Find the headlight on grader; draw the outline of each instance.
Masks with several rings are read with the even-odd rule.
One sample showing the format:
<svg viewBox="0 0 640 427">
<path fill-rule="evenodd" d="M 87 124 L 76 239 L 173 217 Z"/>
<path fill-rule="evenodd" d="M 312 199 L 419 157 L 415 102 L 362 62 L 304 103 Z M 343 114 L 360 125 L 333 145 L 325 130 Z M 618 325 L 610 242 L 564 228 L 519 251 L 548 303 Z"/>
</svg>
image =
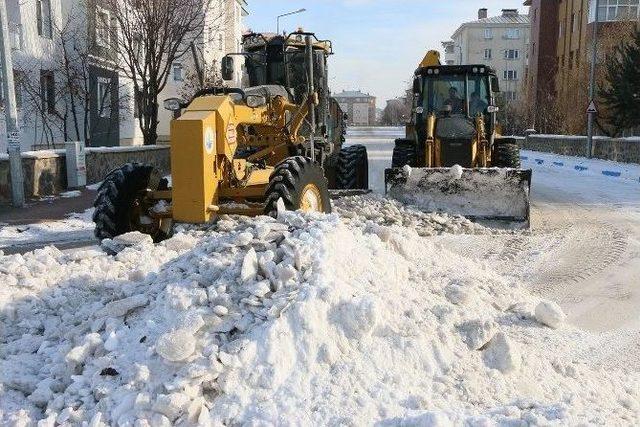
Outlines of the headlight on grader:
<svg viewBox="0 0 640 427">
<path fill-rule="evenodd" d="M 260 95 L 247 95 L 246 98 L 246 103 L 248 107 L 253 108 L 257 108 L 266 105 L 267 101 L 265 97 Z"/>
<path fill-rule="evenodd" d="M 183 103 L 182 99 L 176 98 L 169 98 L 165 100 L 164 99 L 163 105 L 166 110 L 173 111 L 177 111 L 181 110 Z"/>
</svg>

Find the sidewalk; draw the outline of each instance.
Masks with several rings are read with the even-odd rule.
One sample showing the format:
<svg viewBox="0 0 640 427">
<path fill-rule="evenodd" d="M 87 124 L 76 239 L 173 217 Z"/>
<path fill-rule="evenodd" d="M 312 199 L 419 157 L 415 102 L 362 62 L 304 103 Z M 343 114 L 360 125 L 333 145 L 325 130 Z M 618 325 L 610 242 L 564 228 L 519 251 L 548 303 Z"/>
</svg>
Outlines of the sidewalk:
<svg viewBox="0 0 640 427">
<path fill-rule="evenodd" d="M 84 189 L 80 196 L 68 198 L 57 197 L 50 199 L 28 201 L 24 208 L 16 208 L 9 205 L 0 205 L 0 224 L 17 225 L 24 225 L 65 219 L 70 213 L 81 213 L 91 207 L 96 196 L 96 191 Z"/>
</svg>

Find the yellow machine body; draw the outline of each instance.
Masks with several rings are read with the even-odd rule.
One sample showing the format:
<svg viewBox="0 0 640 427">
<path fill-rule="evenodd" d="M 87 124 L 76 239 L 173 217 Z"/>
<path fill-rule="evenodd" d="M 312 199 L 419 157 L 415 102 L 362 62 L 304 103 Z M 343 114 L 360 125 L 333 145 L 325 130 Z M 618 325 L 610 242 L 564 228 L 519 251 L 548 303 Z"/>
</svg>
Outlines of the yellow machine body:
<svg viewBox="0 0 640 427">
<path fill-rule="evenodd" d="M 218 205 L 221 197 L 239 201 L 259 200 L 263 195 L 272 170 L 272 166 L 287 157 L 289 144 L 300 144 L 303 140 L 297 137 L 297 131 L 308 110 L 307 105 L 297 106 L 289 103 L 284 98 L 277 96 L 266 105 L 254 108 L 248 107 L 242 102 L 236 102 L 231 95 L 213 95 L 195 98 L 181 116 L 171 122 L 172 218 L 178 222 L 201 223 L 209 222 L 214 214 L 227 213 Z M 261 147 L 257 153 L 246 159 L 233 160 L 237 149 L 243 147 Z M 264 160 L 269 166 L 254 169 L 252 161 Z M 246 135 L 245 126 L 253 126 L 257 135 Z M 286 123 L 284 114 L 288 111 L 293 114 L 292 123 Z M 260 213 L 260 209 L 253 209 L 251 213 Z"/>
<path fill-rule="evenodd" d="M 493 93 L 499 92 L 494 70 L 484 65 L 442 65 L 438 51 L 429 51 L 420 62 L 414 76 L 412 121 L 406 127 L 406 138 L 396 141 L 391 169 L 385 170 L 385 185 L 389 195 L 403 202 L 426 210 L 466 216 L 473 219 L 502 220 L 528 226 L 530 215 L 529 190 L 531 182 L 531 170 L 521 170 L 517 144 L 509 138 L 500 138 Z M 475 103 L 472 110 L 472 93 L 479 95 L 475 102 L 486 102 L 484 108 L 480 111 Z M 453 76 L 465 86 L 453 85 L 454 78 L 443 78 Z M 483 82 L 485 94 L 480 96 Z"/>
<path fill-rule="evenodd" d="M 428 67 L 437 66 L 441 65 L 440 57 L 440 53 L 439 52 L 434 50 L 429 50 L 426 54 L 422 61 L 420 62 L 419 67 L 423 67 L 421 68 Z"/>
</svg>

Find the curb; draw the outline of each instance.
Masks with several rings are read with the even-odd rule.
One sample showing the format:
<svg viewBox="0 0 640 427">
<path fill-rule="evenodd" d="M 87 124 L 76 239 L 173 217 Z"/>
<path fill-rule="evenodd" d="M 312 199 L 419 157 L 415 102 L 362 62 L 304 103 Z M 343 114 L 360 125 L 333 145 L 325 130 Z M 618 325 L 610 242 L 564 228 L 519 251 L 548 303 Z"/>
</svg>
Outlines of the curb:
<svg viewBox="0 0 640 427">
<path fill-rule="evenodd" d="M 520 156 L 521 161 L 532 161 L 539 165 L 543 165 L 546 164 L 552 167 L 568 167 L 573 169 L 578 172 L 591 171 L 604 176 L 631 180 L 636 182 L 640 182 L 640 176 L 633 175 L 629 176 L 625 176 L 624 172 L 620 170 L 612 170 L 586 166 L 579 164 L 572 165 L 566 162 L 560 161 L 554 161 L 528 156 Z"/>
</svg>

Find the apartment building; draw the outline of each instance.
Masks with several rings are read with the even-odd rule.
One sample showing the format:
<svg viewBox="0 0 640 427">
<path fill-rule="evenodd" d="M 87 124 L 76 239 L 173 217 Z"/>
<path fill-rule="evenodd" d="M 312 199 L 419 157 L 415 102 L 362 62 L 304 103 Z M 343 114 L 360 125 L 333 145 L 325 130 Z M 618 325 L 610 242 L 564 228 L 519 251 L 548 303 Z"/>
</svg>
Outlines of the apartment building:
<svg viewBox="0 0 640 427">
<path fill-rule="evenodd" d="M 566 102 L 559 104 L 559 108 L 576 108 L 575 103 L 586 104 L 576 106 L 581 110 L 586 109 L 588 84 L 584 81 L 591 65 L 591 47 L 596 4 L 595 0 L 526 0 L 523 5 L 530 6 L 529 14 L 532 24 L 529 83 L 538 96 L 532 99 L 535 111 L 539 110 L 540 102 L 549 102 L 549 98 L 556 97 Z M 628 26 L 630 22 L 640 23 L 640 0 L 599 0 L 598 16 L 599 61 L 603 61 L 605 56 L 629 30 Z"/>
<path fill-rule="evenodd" d="M 502 90 L 507 100 L 516 100 L 519 96 L 526 72 L 531 23 L 528 15 L 520 14 L 517 9 L 502 9 L 501 14 L 496 16 L 489 16 L 487 8 L 480 8 L 478 12 L 477 20 L 463 23 L 454 33 L 448 41 L 442 42 L 445 53 L 445 63 L 453 65 L 463 64 L 487 64 L 496 70 Z"/>
<path fill-rule="evenodd" d="M 546 5 L 550 9 L 557 8 L 558 19 L 557 28 L 557 44 L 556 51 L 558 66 L 557 88 L 559 93 L 563 92 L 568 85 L 576 69 L 591 62 L 590 53 L 593 28 L 593 23 L 595 19 L 595 0 L 560 0 Z M 640 22 L 640 0 L 600 0 L 598 14 L 599 27 L 598 32 L 602 50 L 606 50 L 607 38 L 614 38 L 610 42 L 616 43 L 616 32 L 620 31 L 620 24 L 630 21 Z"/>
<path fill-rule="evenodd" d="M 344 91 L 333 95 L 343 111 L 348 115 L 347 124 L 355 126 L 374 126 L 376 123 L 376 97 L 373 96 L 367 93 L 363 93 L 359 90 L 355 91 Z"/>
<path fill-rule="evenodd" d="M 531 24 L 531 36 L 529 52 L 528 83 L 530 92 L 530 101 L 536 105 L 540 102 L 552 102 L 556 89 L 556 75 L 558 67 L 558 59 L 556 53 L 558 38 L 558 0 L 526 0 L 523 5 L 529 6 L 529 16 Z"/>
<path fill-rule="evenodd" d="M 115 19 L 99 0 L 6 0 L 18 112 L 18 121 L 22 135 L 22 150 L 60 147 L 65 140 L 86 140 L 91 146 L 142 145 L 142 136 L 135 115 L 133 85 L 123 74 L 118 72 L 117 37 L 118 33 Z M 225 53 L 239 51 L 243 29 L 243 18 L 248 14 L 246 0 L 215 0 L 206 14 L 201 39 L 196 41 L 202 53 L 201 63 L 212 67 Z M 160 103 L 166 98 L 179 95 L 186 74 L 193 66 L 191 55 L 186 55 L 171 65 L 171 75 L 166 87 L 159 97 Z M 158 141 L 168 140 L 170 115 L 160 107 Z M 0 114 L 0 133 L 6 136 L 4 116 Z M 232 85 L 240 84 L 242 70 L 239 65 L 237 73 Z M 68 75 L 61 63 L 69 58 L 71 70 Z M 0 140 L 0 152 L 6 151 L 6 141 L 3 136 Z M 71 84 L 69 74 L 75 75 Z M 71 98 L 73 91 L 80 95 Z"/>
</svg>

